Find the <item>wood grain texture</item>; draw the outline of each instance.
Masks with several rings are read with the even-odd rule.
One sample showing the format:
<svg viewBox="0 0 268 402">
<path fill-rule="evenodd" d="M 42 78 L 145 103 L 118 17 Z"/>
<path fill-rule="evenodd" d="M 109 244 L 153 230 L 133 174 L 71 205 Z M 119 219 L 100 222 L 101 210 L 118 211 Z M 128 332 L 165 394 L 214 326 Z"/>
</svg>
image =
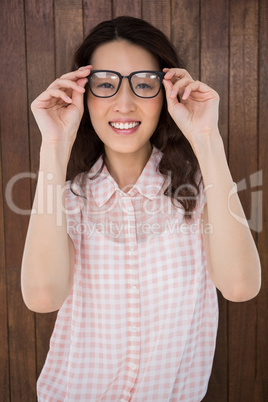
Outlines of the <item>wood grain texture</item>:
<svg viewBox="0 0 268 402">
<path fill-rule="evenodd" d="M 262 172 L 262 186 L 253 190 L 259 191 L 261 208 L 259 208 L 259 212 L 263 226 L 262 230 L 258 234 L 258 247 L 263 268 L 262 273 L 262 289 L 258 297 L 257 334 L 257 346 L 256 385 L 257 391 L 255 397 L 257 402 L 266 401 L 268 393 L 268 366 L 267 362 L 268 356 L 268 327 L 267 322 L 268 300 L 268 242 L 268 165 L 267 161 L 268 149 L 268 98 L 267 94 L 268 82 L 268 5 L 267 1 L 260 1 L 260 7 L 259 14 L 260 18 L 259 33 L 259 163 L 258 170 Z"/>
<path fill-rule="evenodd" d="M 55 78 L 55 55 L 54 32 L 53 27 L 54 21 L 53 0 L 48 0 L 44 3 L 37 0 L 25 0 L 26 41 L 27 55 L 27 84 L 29 108 L 32 101 L 42 92 L 48 87 Z M 41 136 L 38 128 L 32 113 L 29 113 L 30 154 L 31 168 L 31 172 L 37 172 L 39 164 L 39 152 L 41 141 Z"/>
<path fill-rule="evenodd" d="M 216 2 L 212 0 L 201 0 L 201 44 L 200 55 L 201 73 L 200 77 L 202 81 L 206 83 L 218 92 L 220 96 L 219 125 L 220 132 L 225 144 L 225 149 L 228 154 L 228 108 L 229 104 L 228 99 L 229 67 L 229 0 L 219 0 Z"/>
<path fill-rule="evenodd" d="M 97 2 L 94 0 L 84 0 L 83 3 L 83 17 L 84 35 L 87 35 L 91 29 L 101 22 L 112 18 L 112 4 L 110 1 L 104 0 L 98 0 Z"/>
<path fill-rule="evenodd" d="M 5 220 L 4 211 L 4 189 L 2 175 L 2 151 L 1 140 L 3 133 L 4 126 L 2 122 L 2 114 L 1 112 L 0 125 L 0 387 L 1 393 L 0 400 L 5 401 L 10 401 L 10 373 L 9 350 L 8 323 L 7 285 L 7 271 L 5 253 L 5 227 L 4 218 Z M 0 46 L 0 71 L 1 77 L 6 77 L 6 68 L 4 60 L 6 55 L 6 47 Z M 5 25 L 4 17 L 7 15 L 1 5 L 0 12 L 0 33 L 2 39 L 7 35 L 7 28 Z M 1 106 L 0 110 L 2 110 L 2 101 L 3 97 L 1 97 Z"/>
<path fill-rule="evenodd" d="M 129 0 L 113 0 L 112 3 L 113 6 L 112 11 L 112 17 L 114 18 L 123 15 L 127 15 L 138 18 L 141 18 L 141 0 L 135 0 L 137 1 Z"/>
<path fill-rule="evenodd" d="M 54 0 L 55 20 L 55 43 L 56 65 L 56 76 L 58 77 L 65 73 L 70 71 L 72 63 L 72 58 L 75 50 L 83 38 L 83 23 L 82 0 Z"/>
<path fill-rule="evenodd" d="M 219 125 L 220 132 L 225 145 L 225 150 L 228 150 L 228 92 L 229 70 L 229 30 L 228 22 L 229 18 L 228 5 L 228 0 L 220 0 L 216 2 L 213 0 L 201 0 L 200 9 L 200 35 L 201 39 L 200 58 L 200 79 L 216 90 L 220 96 Z M 228 304 L 218 291 L 219 307 L 219 324 L 213 368 L 206 397 L 204 398 L 204 402 L 223 402 L 227 401 L 228 395 L 228 340 L 227 335 L 228 327 L 227 314 Z"/>
<path fill-rule="evenodd" d="M 34 314 L 29 312 L 22 301 L 20 282 L 20 270 L 22 254 L 28 220 L 28 216 L 17 213 L 10 209 L 11 201 L 22 210 L 30 210 L 30 180 L 21 178 L 14 183 L 11 195 L 4 205 L 5 221 L 5 244 L 6 266 L 8 319 L 10 379 L 10 400 L 14 402 L 24 400 L 33 401 L 35 396 L 35 339 Z M 2 68 L 5 77 L 1 85 L 2 96 L 5 100 L 1 106 L 1 138 L 3 171 L 3 186 L 5 190 L 10 180 L 18 174 L 29 172 L 28 121 L 26 73 L 24 4 L 22 0 L 12 1 L 2 1 L 4 28 L 4 40 L 2 44 L 4 48 L 5 58 L 1 60 Z"/>
<path fill-rule="evenodd" d="M 20 286 L 20 265 L 29 216 L 12 212 L 5 199 L 5 191 L 11 178 L 22 172 L 37 172 L 39 160 L 40 134 L 29 109 L 31 101 L 57 77 L 70 69 L 73 51 L 90 29 L 101 21 L 125 14 L 144 18 L 165 32 L 171 39 L 194 79 L 202 79 L 218 91 L 221 98 L 219 123 L 234 180 L 239 182 L 245 178 L 247 189 L 239 192 L 248 217 L 251 217 L 253 192 L 259 191 L 260 202 L 257 212 L 262 215 L 262 230 L 253 234 L 258 243 L 263 268 L 262 289 L 258 297 L 247 303 L 228 303 L 219 295 L 220 318 L 216 352 L 209 388 L 204 402 L 265 402 L 268 392 L 268 295 L 268 249 L 267 245 L 268 227 L 268 167 L 267 163 L 268 143 L 267 129 L 268 125 L 268 5 L 266 0 L 152 0 L 100 0 L 96 2 L 92 0 L 2 0 L 0 6 L 1 57 L 0 62 L 1 73 L 0 186 L 3 190 L 0 197 L 0 401 L 7 402 L 36 401 L 35 385 L 46 356 L 56 314 L 33 314 L 23 305 Z M 19 180 L 13 187 L 12 199 L 17 206 L 23 209 L 30 209 L 36 181 L 28 178 Z M 262 184 L 251 186 L 250 175 L 262 170 Z"/>
<path fill-rule="evenodd" d="M 1 397 L 3 401 L 10 401 L 9 366 L 9 352 L 8 329 L 8 308 L 7 304 L 6 273 L 5 248 L 5 241 L 4 218 L 4 197 L 2 177 L 2 167 L 1 146 L 0 142 L 0 341 L 0 383 Z M 0 59 L 3 60 L 3 55 L 1 52 Z M 0 21 L 1 26 L 3 21 Z M 2 68 L 0 71 L 2 72 Z M 1 137 L 1 131 L 0 134 Z"/>
<path fill-rule="evenodd" d="M 229 119 L 230 136 L 229 141 L 229 158 L 231 170 L 235 181 L 246 180 L 247 190 L 239 193 L 248 218 L 250 218 L 251 196 L 249 177 L 257 171 L 257 119 L 258 39 L 258 3 L 250 0 L 244 1 L 238 0 L 230 3 L 230 91 L 229 98 L 230 102 Z M 254 394 L 256 387 L 255 371 L 257 355 L 256 350 L 257 303 L 256 299 L 246 303 L 230 303 L 229 310 L 229 383 L 229 402 L 246 401 L 254 401 Z"/>
<path fill-rule="evenodd" d="M 30 108 L 30 103 L 42 92 L 46 89 L 55 78 L 55 56 L 54 31 L 52 28 L 54 23 L 53 0 L 49 0 L 45 2 L 41 2 L 37 0 L 25 0 L 26 41 L 27 57 L 27 74 L 29 110 Z M 44 364 L 48 349 L 50 337 L 53 330 L 56 314 L 36 314 L 36 368 L 38 377 Z M 41 142 L 41 136 L 38 127 L 31 112 L 29 118 L 30 159 L 30 170 L 37 175 L 39 164 L 39 153 Z M 32 201 L 34 194 L 37 180 L 31 180 Z"/>
<path fill-rule="evenodd" d="M 234 2 L 230 2 L 230 91 L 229 95 L 230 103 L 230 162 L 235 173 L 234 179 L 239 180 L 248 177 L 249 174 L 256 172 L 257 164 L 257 86 L 258 44 L 258 3 L 250 0 L 238 0 Z M 246 206 L 249 213 L 249 200 Z"/>
<path fill-rule="evenodd" d="M 142 18 L 155 26 L 163 32 L 169 39 L 171 35 L 171 7 L 170 3 L 165 0 L 144 0 L 142 4 Z"/>
<path fill-rule="evenodd" d="M 200 6 L 199 1 L 193 0 L 171 0 L 171 39 L 179 55 L 182 59 L 188 71 L 194 79 L 199 79 L 200 73 L 200 21 Z"/>
</svg>

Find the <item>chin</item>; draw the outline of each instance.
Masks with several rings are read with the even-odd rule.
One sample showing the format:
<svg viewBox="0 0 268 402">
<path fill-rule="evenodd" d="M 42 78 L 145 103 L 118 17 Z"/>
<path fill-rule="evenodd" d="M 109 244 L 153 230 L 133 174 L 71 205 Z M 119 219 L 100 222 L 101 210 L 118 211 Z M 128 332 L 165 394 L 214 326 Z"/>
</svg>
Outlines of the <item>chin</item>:
<svg viewBox="0 0 268 402">
<path fill-rule="evenodd" d="M 129 154 L 136 153 L 140 151 L 141 152 L 148 148 L 148 150 L 151 150 L 151 144 L 149 140 L 147 142 L 139 144 L 116 144 L 114 143 L 109 146 L 109 144 L 104 144 L 105 152 L 106 150 L 109 152 L 125 154 Z"/>
</svg>

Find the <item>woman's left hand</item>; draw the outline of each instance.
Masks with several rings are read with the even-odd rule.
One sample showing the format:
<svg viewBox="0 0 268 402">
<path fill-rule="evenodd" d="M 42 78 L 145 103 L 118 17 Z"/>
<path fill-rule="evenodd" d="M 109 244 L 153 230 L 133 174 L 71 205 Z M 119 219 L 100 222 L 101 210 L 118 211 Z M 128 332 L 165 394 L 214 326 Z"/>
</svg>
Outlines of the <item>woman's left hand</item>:
<svg viewBox="0 0 268 402">
<path fill-rule="evenodd" d="M 190 75 L 186 70 L 177 68 L 166 68 L 162 70 L 166 73 L 163 82 L 166 92 L 168 110 L 171 116 L 177 125 L 191 144 L 193 146 L 196 142 L 200 143 L 206 136 L 214 133 L 218 133 L 218 116 L 219 96 L 216 91 L 200 81 L 194 81 Z M 177 100 L 179 95 L 180 102 Z"/>
</svg>

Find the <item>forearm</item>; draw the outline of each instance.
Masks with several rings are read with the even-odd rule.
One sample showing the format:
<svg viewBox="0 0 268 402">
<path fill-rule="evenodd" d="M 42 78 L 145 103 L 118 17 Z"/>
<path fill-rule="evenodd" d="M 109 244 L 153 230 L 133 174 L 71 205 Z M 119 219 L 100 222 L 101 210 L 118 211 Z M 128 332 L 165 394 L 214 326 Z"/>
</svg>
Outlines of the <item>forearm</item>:
<svg viewBox="0 0 268 402">
<path fill-rule="evenodd" d="M 40 166 L 38 179 L 34 201 L 27 234 L 23 257 L 21 278 L 22 280 L 22 291 L 25 302 L 28 307 L 36 311 L 46 311 L 57 309 L 66 297 L 71 285 L 72 275 L 70 264 L 69 253 L 68 238 L 66 224 L 66 217 L 64 211 L 65 204 L 64 199 L 64 189 L 67 165 L 70 152 L 70 148 L 67 143 L 57 144 L 49 143 L 42 144 L 40 154 Z"/>
<path fill-rule="evenodd" d="M 238 196 L 236 192 L 230 197 L 230 193 L 233 189 L 233 181 L 230 173 L 225 155 L 223 143 L 220 134 L 216 133 L 207 137 L 205 140 L 193 146 L 199 162 L 206 190 L 207 204 L 206 210 L 208 215 L 205 218 L 210 224 L 212 228 L 212 233 L 208 235 L 206 241 L 210 244 L 207 248 L 209 251 L 210 268 L 212 279 L 216 286 L 221 290 L 225 297 L 231 300 L 245 300 L 252 297 L 257 294 L 260 286 L 260 264 L 258 254 L 242 207 Z M 240 216 L 244 222 L 243 224 L 234 217 Z"/>
</svg>

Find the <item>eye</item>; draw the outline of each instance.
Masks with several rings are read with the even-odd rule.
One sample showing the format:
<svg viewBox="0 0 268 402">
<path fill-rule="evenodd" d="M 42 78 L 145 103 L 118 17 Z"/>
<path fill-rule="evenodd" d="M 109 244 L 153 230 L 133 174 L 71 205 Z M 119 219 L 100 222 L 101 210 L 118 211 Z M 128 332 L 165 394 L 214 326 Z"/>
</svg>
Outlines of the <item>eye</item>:
<svg viewBox="0 0 268 402">
<path fill-rule="evenodd" d="M 99 88 L 111 89 L 115 87 L 110 83 L 108 82 L 104 82 L 106 83 L 97 84 L 96 87 Z"/>
<path fill-rule="evenodd" d="M 141 83 L 137 85 L 136 84 L 136 89 L 152 89 L 152 86 L 149 85 L 145 83 Z"/>
</svg>

